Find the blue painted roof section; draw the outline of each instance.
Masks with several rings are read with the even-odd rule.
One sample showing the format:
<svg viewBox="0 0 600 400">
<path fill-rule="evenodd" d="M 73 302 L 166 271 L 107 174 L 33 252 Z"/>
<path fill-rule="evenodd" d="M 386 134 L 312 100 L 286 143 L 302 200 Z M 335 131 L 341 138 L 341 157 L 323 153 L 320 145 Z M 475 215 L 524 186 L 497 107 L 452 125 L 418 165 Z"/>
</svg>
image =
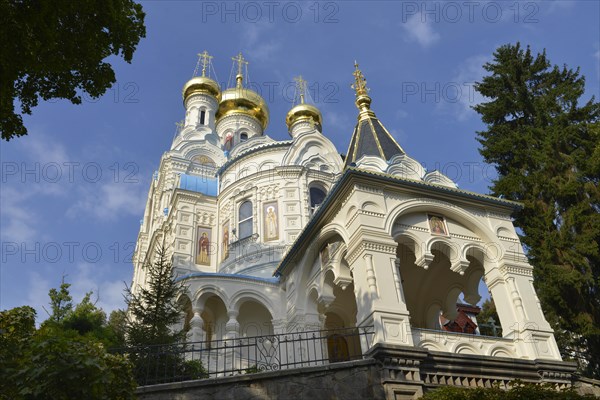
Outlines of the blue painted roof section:
<svg viewBox="0 0 600 400">
<path fill-rule="evenodd" d="M 194 176 L 185 174 L 181 174 L 180 177 L 179 188 L 190 191 L 198 192 L 210 196 L 217 196 L 218 192 L 218 186 L 216 178 L 211 178 L 203 176 Z"/>
<path fill-rule="evenodd" d="M 196 277 L 217 277 L 226 278 L 254 280 L 254 281 L 265 282 L 273 284 L 278 284 L 280 280 L 279 277 L 267 278 L 263 278 L 249 275 L 239 274 L 213 273 L 195 272 L 178 277 L 174 280 L 177 281 L 175 282 Z"/>
</svg>

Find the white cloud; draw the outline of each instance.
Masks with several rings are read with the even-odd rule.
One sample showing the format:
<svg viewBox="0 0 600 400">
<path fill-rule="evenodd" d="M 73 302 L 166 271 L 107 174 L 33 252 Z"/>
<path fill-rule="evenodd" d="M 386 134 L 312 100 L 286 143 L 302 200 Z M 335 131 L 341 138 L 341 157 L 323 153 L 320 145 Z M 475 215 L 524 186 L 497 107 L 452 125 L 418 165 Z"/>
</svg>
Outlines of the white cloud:
<svg viewBox="0 0 600 400">
<path fill-rule="evenodd" d="M 242 35 L 242 47 L 246 48 L 245 54 L 250 61 L 263 63 L 272 61 L 273 57 L 282 46 L 281 40 L 275 38 L 279 37 L 273 33 L 274 24 L 270 24 L 265 22 L 266 23 L 245 23 L 241 25 Z"/>
<path fill-rule="evenodd" d="M 27 289 L 28 294 L 27 295 L 26 304 L 36 309 L 37 313 L 36 321 L 38 324 L 49 317 L 47 312 L 51 312 L 51 311 L 48 305 L 49 301 L 48 292 L 53 287 L 59 287 L 59 282 L 55 285 L 52 284 L 39 273 L 34 271 L 29 271 L 29 286 Z"/>
<path fill-rule="evenodd" d="M 78 264 L 74 273 L 66 278 L 67 282 L 71 283 L 70 291 L 75 303 L 79 302 L 85 294 L 91 291 L 93 292 L 92 299 L 93 303 L 97 300 L 96 306 L 103 309 L 106 312 L 107 318 L 111 311 L 125 308 L 123 293 L 125 286 L 124 282 L 119 280 L 111 279 L 106 272 L 110 271 L 110 267 L 97 264 L 89 264 L 84 263 Z"/>
<path fill-rule="evenodd" d="M 407 32 L 409 40 L 415 41 L 423 47 L 428 47 L 435 43 L 440 39 L 440 35 L 436 32 L 433 29 L 430 22 L 426 21 L 422 21 L 421 15 L 418 13 L 409 18 L 403 23 L 401 25 L 403 29 Z"/>
<path fill-rule="evenodd" d="M 109 182 L 86 185 L 78 188 L 78 199 L 67 211 L 67 216 L 74 218 L 91 216 L 104 221 L 113 221 L 124 215 L 142 215 L 143 209 L 145 205 L 146 193 L 143 185 L 139 183 Z"/>
<path fill-rule="evenodd" d="M 33 134 L 30 134 L 27 141 L 23 141 L 17 142 L 23 153 L 28 155 L 31 160 L 42 164 L 55 163 L 61 165 L 65 162 L 69 161 L 65 147 L 61 144 L 42 134 L 37 133 Z"/>
<path fill-rule="evenodd" d="M 17 190 L 12 187 L 4 186 L 0 192 L 0 203 L 3 205 L 0 208 L 0 217 L 2 221 L 0 233 L 3 242 L 12 242 L 21 243 L 31 241 L 35 238 L 38 232 L 35 226 L 36 217 L 34 212 L 24 204 L 25 199 L 29 196 L 26 192 Z"/>
<path fill-rule="evenodd" d="M 398 109 L 395 113 L 395 117 L 398 119 L 406 118 L 408 116 L 408 112 L 404 110 L 400 109 Z"/>
<path fill-rule="evenodd" d="M 485 101 L 485 97 L 475 90 L 474 85 L 476 82 L 480 82 L 487 72 L 482 68 L 485 63 L 491 61 L 491 56 L 478 55 L 467 58 L 458 68 L 457 72 L 450 82 L 440 84 L 441 100 L 436 106 L 436 110 L 445 114 L 448 113 L 453 115 L 457 120 L 462 121 L 466 119 L 477 115 L 472 107 L 480 103 Z"/>
</svg>

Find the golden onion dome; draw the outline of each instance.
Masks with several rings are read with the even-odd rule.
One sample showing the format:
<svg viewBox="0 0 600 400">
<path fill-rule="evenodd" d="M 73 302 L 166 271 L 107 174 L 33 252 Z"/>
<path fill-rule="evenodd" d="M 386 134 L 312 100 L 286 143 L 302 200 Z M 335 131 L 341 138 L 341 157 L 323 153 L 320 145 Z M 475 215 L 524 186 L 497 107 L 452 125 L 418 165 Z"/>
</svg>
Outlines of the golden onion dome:
<svg viewBox="0 0 600 400">
<path fill-rule="evenodd" d="M 269 110 L 263 98 L 257 92 L 241 86 L 241 79 L 237 78 L 239 83 L 236 87 L 228 89 L 222 92 L 218 110 L 216 114 L 216 122 L 228 115 L 235 114 L 245 114 L 258 120 L 264 130 L 267 126 L 269 121 Z"/>
<path fill-rule="evenodd" d="M 182 91 L 182 95 L 185 103 L 189 97 L 195 94 L 204 94 L 214 96 L 218 100 L 221 93 L 218 83 L 212 79 L 205 76 L 197 76 L 188 81 L 184 86 Z"/>
<path fill-rule="evenodd" d="M 320 131 L 322 124 L 322 117 L 321 113 L 318 108 L 310 104 L 302 103 L 292 108 L 287 114 L 286 119 L 286 123 L 289 130 L 294 123 L 301 120 L 313 121 Z"/>
</svg>

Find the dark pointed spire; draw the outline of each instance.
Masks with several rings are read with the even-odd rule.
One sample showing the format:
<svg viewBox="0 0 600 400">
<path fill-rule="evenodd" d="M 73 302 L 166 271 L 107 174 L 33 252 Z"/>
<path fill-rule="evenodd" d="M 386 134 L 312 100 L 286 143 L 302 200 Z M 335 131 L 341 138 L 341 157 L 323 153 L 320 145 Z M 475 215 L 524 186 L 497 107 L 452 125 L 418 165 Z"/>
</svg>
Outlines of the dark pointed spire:
<svg viewBox="0 0 600 400">
<path fill-rule="evenodd" d="M 356 92 L 356 105 L 359 110 L 358 121 L 353 133 L 347 155 L 346 155 L 344 168 L 353 163 L 356 163 L 363 155 L 377 156 L 387 161 L 395 155 L 406 153 L 378 119 L 375 114 L 370 108 L 371 98 L 368 94 L 369 89 L 366 85 L 366 79 L 355 61 L 355 69 L 354 73 L 355 81 L 352 87 Z"/>
</svg>

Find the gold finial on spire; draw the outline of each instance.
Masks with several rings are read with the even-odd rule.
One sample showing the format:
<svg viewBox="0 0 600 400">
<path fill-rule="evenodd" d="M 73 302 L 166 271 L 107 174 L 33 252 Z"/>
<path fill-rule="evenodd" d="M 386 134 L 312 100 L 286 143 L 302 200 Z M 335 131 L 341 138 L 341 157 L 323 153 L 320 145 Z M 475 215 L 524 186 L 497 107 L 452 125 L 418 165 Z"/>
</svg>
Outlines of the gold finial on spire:
<svg viewBox="0 0 600 400">
<path fill-rule="evenodd" d="M 214 57 L 209 55 L 209 54 L 205 49 L 203 52 L 198 54 L 199 60 L 199 62 L 202 61 L 202 74 L 201 76 L 205 77 L 206 75 L 206 67 L 210 64 L 210 60 Z"/>
<path fill-rule="evenodd" d="M 355 83 L 351 86 L 354 90 L 355 88 L 356 94 L 357 96 L 361 95 L 365 95 L 367 94 L 369 90 L 366 85 L 367 82 L 362 72 L 358 67 L 360 66 L 358 64 L 355 59 L 354 65 L 355 67 L 355 72 L 354 70 L 353 74 L 355 78 Z"/>
<path fill-rule="evenodd" d="M 300 98 L 300 104 L 304 104 L 305 100 L 306 84 L 306 80 L 303 79 L 301 75 L 293 79 L 296 81 L 296 85 Z"/>
<path fill-rule="evenodd" d="M 354 65 L 356 70 L 353 73 L 355 81 L 351 86 L 356 92 L 356 98 L 355 102 L 357 106 L 361 112 L 359 116 L 364 114 L 365 115 L 369 115 L 373 113 L 370 111 L 370 107 L 371 99 L 368 94 L 369 88 L 366 86 L 367 82 L 362 72 L 358 67 L 359 66 L 355 59 Z"/>
<path fill-rule="evenodd" d="M 237 57 L 232 57 L 232 60 L 238 64 L 238 70 L 236 78 L 236 86 L 239 88 L 243 87 L 242 86 L 243 74 L 243 67 L 244 65 L 248 65 L 248 63 L 243 57 L 242 53 L 240 52 Z"/>
</svg>

